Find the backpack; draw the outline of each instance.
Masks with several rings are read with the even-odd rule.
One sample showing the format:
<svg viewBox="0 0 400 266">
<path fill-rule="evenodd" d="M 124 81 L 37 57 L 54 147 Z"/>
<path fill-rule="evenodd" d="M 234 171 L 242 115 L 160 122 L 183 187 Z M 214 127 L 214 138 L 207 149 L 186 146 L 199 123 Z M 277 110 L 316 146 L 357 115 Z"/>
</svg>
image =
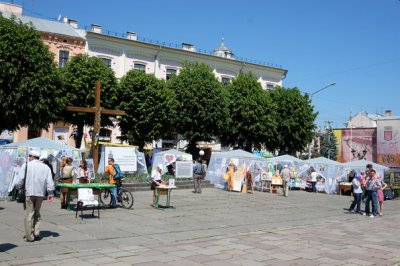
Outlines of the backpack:
<svg viewBox="0 0 400 266">
<path fill-rule="evenodd" d="M 117 164 L 113 164 L 114 171 L 114 175 L 113 178 L 116 179 L 120 179 L 124 178 L 124 176 L 121 171 L 120 166 Z"/>
</svg>

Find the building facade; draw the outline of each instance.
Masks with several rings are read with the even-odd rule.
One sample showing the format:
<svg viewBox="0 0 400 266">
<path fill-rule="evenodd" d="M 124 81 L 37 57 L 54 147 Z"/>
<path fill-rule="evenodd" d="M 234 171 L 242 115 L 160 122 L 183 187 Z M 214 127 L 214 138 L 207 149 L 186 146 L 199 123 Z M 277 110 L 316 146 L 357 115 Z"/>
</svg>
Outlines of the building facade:
<svg viewBox="0 0 400 266">
<path fill-rule="evenodd" d="M 17 5 L 5 3 L 0 3 L 0 11 L 4 17 L 9 18 L 13 15 L 24 23 L 31 23 L 39 33 L 44 43 L 49 47 L 49 51 L 54 54 L 54 59 L 59 67 L 63 67 L 68 61 L 72 57 L 76 55 L 85 53 L 86 42 L 84 38 L 80 33 L 76 31 L 77 21 L 65 19 L 62 21 L 54 21 L 37 18 L 23 15 L 22 7 Z M 22 141 L 40 136 L 55 139 L 62 140 L 73 146 L 75 145 L 75 141 L 69 137 L 73 134 L 73 129 L 70 125 L 60 122 L 55 124 L 51 124 L 47 130 L 24 127 L 16 131 L 8 134 L 13 134 L 12 138 L 14 142 Z"/>
<path fill-rule="evenodd" d="M 146 40 L 139 38 L 136 33 L 117 34 L 106 31 L 99 25 L 92 24 L 90 28 L 79 29 L 77 21 L 66 18 L 62 21 L 51 21 L 22 15 L 22 7 L 3 3 L 0 7 L 0 11 L 15 15 L 24 22 L 32 22 L 41 35 L 44 42 L 55 55 L 55 62 L 61 67 L 73 56 L 84 53 L 103 59 L 104 63 L 112 69 L 118 79 L 125 75 L 130 69 L 139 69 L 160 79 L 168 79 L 173 75 L 178 75 L 185 61 L 204 63 L 210 67 L 217 78 L 223 83 L 228 83 L 241 72 L 246 73 L 251 72 L 258 80 L 265 90 L 272 89 L 276 86 L 282 86 L 282 82 L 288 71 L 278 66 L 271 66 L 253 61 L 237 60 L 233 52 L 225 46 L 224 41 L 211 53 L 199 50 L 193 44 L 183 43 L 179 46 Z M 73 140 L 69 137 L 72 133 L 72 127 L 59 123 L 50 127 L 47 131 L 24 128 L 14 134 L 14 141 L 20 141 L 39 136 L 44 136 L 53 139 L 67 139 L 69 145 L 74 145 Z M 116 137 L 120 135 L 120 131 L 118 127 L 103 129 L 100 137 L 107 141 L 117 142 Z M 89 137 L 89 128 L 84 128 L 84 136 Z M 220 147 L 217 143 L 215 147 Z"/>
<path fill-rule="evenodd" d="M 361 159 L 372 161 L 389 167 L 400 167 L 400 116 L 393 116 L 391 110 L 386 110 L 384 115 L 372 115 L 361 112 L 349 119 L 347 123 L 348 127 L 341 129 L 334 129 L 334 133 L 338 141 L 338 156 L 337 161 L 342 162 L 346 162 Z"/>
</svg>

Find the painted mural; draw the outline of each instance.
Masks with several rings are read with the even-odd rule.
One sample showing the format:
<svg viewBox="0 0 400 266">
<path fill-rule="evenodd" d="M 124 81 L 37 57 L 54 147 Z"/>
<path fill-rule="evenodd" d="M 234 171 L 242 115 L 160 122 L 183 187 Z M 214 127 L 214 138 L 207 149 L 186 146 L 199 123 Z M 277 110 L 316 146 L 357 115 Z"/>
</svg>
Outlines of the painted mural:
<svg viewBox="0 0 400 266">
<path fill-rule="evenodd" d="M 377 124 L 377 148 L 378 146 L 377 155 L 377 163 L 390 167 L 400 167 L 400 119 L 395 119 L 391 120 L 389 119 L 387 120 L 379 120 Z"/>
<path fill-rule="evenodd" d="M 371 161 L 375 161 L 376 153 L 376 148 L 377 128 L 363 128 L 351 129 L 345 128 L 347 129 L 335 129 L 334 134 L 336 137 L 338 144 L 338 152 L 337 161 L 342 162 L 342 163 L 361 159 L 365 159 Z"/>
</svg>

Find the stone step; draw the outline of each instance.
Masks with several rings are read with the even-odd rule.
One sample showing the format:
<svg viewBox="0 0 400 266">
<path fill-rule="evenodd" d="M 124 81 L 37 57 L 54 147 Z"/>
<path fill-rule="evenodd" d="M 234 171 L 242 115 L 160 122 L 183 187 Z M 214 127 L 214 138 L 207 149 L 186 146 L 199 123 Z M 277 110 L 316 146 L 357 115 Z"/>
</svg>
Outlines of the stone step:
<svg viewBox="0 0 400 266">
<path fill-rule="evenodd" d="M 150 183 L 146 182 L 142 182 L 138 183 L 125 183 L 123 184 L 123 188 L 132 192 L 139 191 L 146 191 L 150 190 Z M 175 182 L 175 186 L 179 189 L 193 189 L 194 187 L 194 182 L 189 180 L 187 181 L 177 181 Z M 207 180 L 203 180 L 202 185 L 203 188 L 212 188 L 215 186 L 214 185 L 210 183 L 211 182 Z"/>
</svg>

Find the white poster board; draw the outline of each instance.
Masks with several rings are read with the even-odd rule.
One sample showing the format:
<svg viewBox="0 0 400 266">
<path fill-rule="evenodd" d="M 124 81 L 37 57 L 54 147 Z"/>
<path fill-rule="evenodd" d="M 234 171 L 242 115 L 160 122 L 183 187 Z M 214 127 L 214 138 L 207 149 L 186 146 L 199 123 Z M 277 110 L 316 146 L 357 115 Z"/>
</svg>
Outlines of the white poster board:
<svg viewBox="0 0 400 266">
<path fill-rule="evenodd" d="M 114 158 L 115 163 L 119 165 L 122 172 L 136 172 L 137 170 L 137 156 L 135 151 L 135 147 L 123 147 L 105 146 L 105 151 L 104 155 L 106 160 L 104 160 L 104 169 L 108 163 L 108 158 Z"/>
<path fill-rule="evenodd" d="M 233 189 L 235 191 L 236 191 L 240 192 L 242 187 L 243 179 L 244 181 L 243 172 L 243 166 L 238 166 L 236 171 L 234 172 Z"/>
<path fill-rule="evenodd" d="M 93 159 L 86 159 L 87 165 L 88 177 L 89 181 L 95 179 L 96 175 L 95 177 L 94 170 L 94 164 Z"/>
<path fill-rule="evenodd" d="M 177 178 L 181 178 L 192 177 L 193 175 L 193 162 L 191 161 L 176 161 L 175 170 L 175 177 Z"/>
</svg>

